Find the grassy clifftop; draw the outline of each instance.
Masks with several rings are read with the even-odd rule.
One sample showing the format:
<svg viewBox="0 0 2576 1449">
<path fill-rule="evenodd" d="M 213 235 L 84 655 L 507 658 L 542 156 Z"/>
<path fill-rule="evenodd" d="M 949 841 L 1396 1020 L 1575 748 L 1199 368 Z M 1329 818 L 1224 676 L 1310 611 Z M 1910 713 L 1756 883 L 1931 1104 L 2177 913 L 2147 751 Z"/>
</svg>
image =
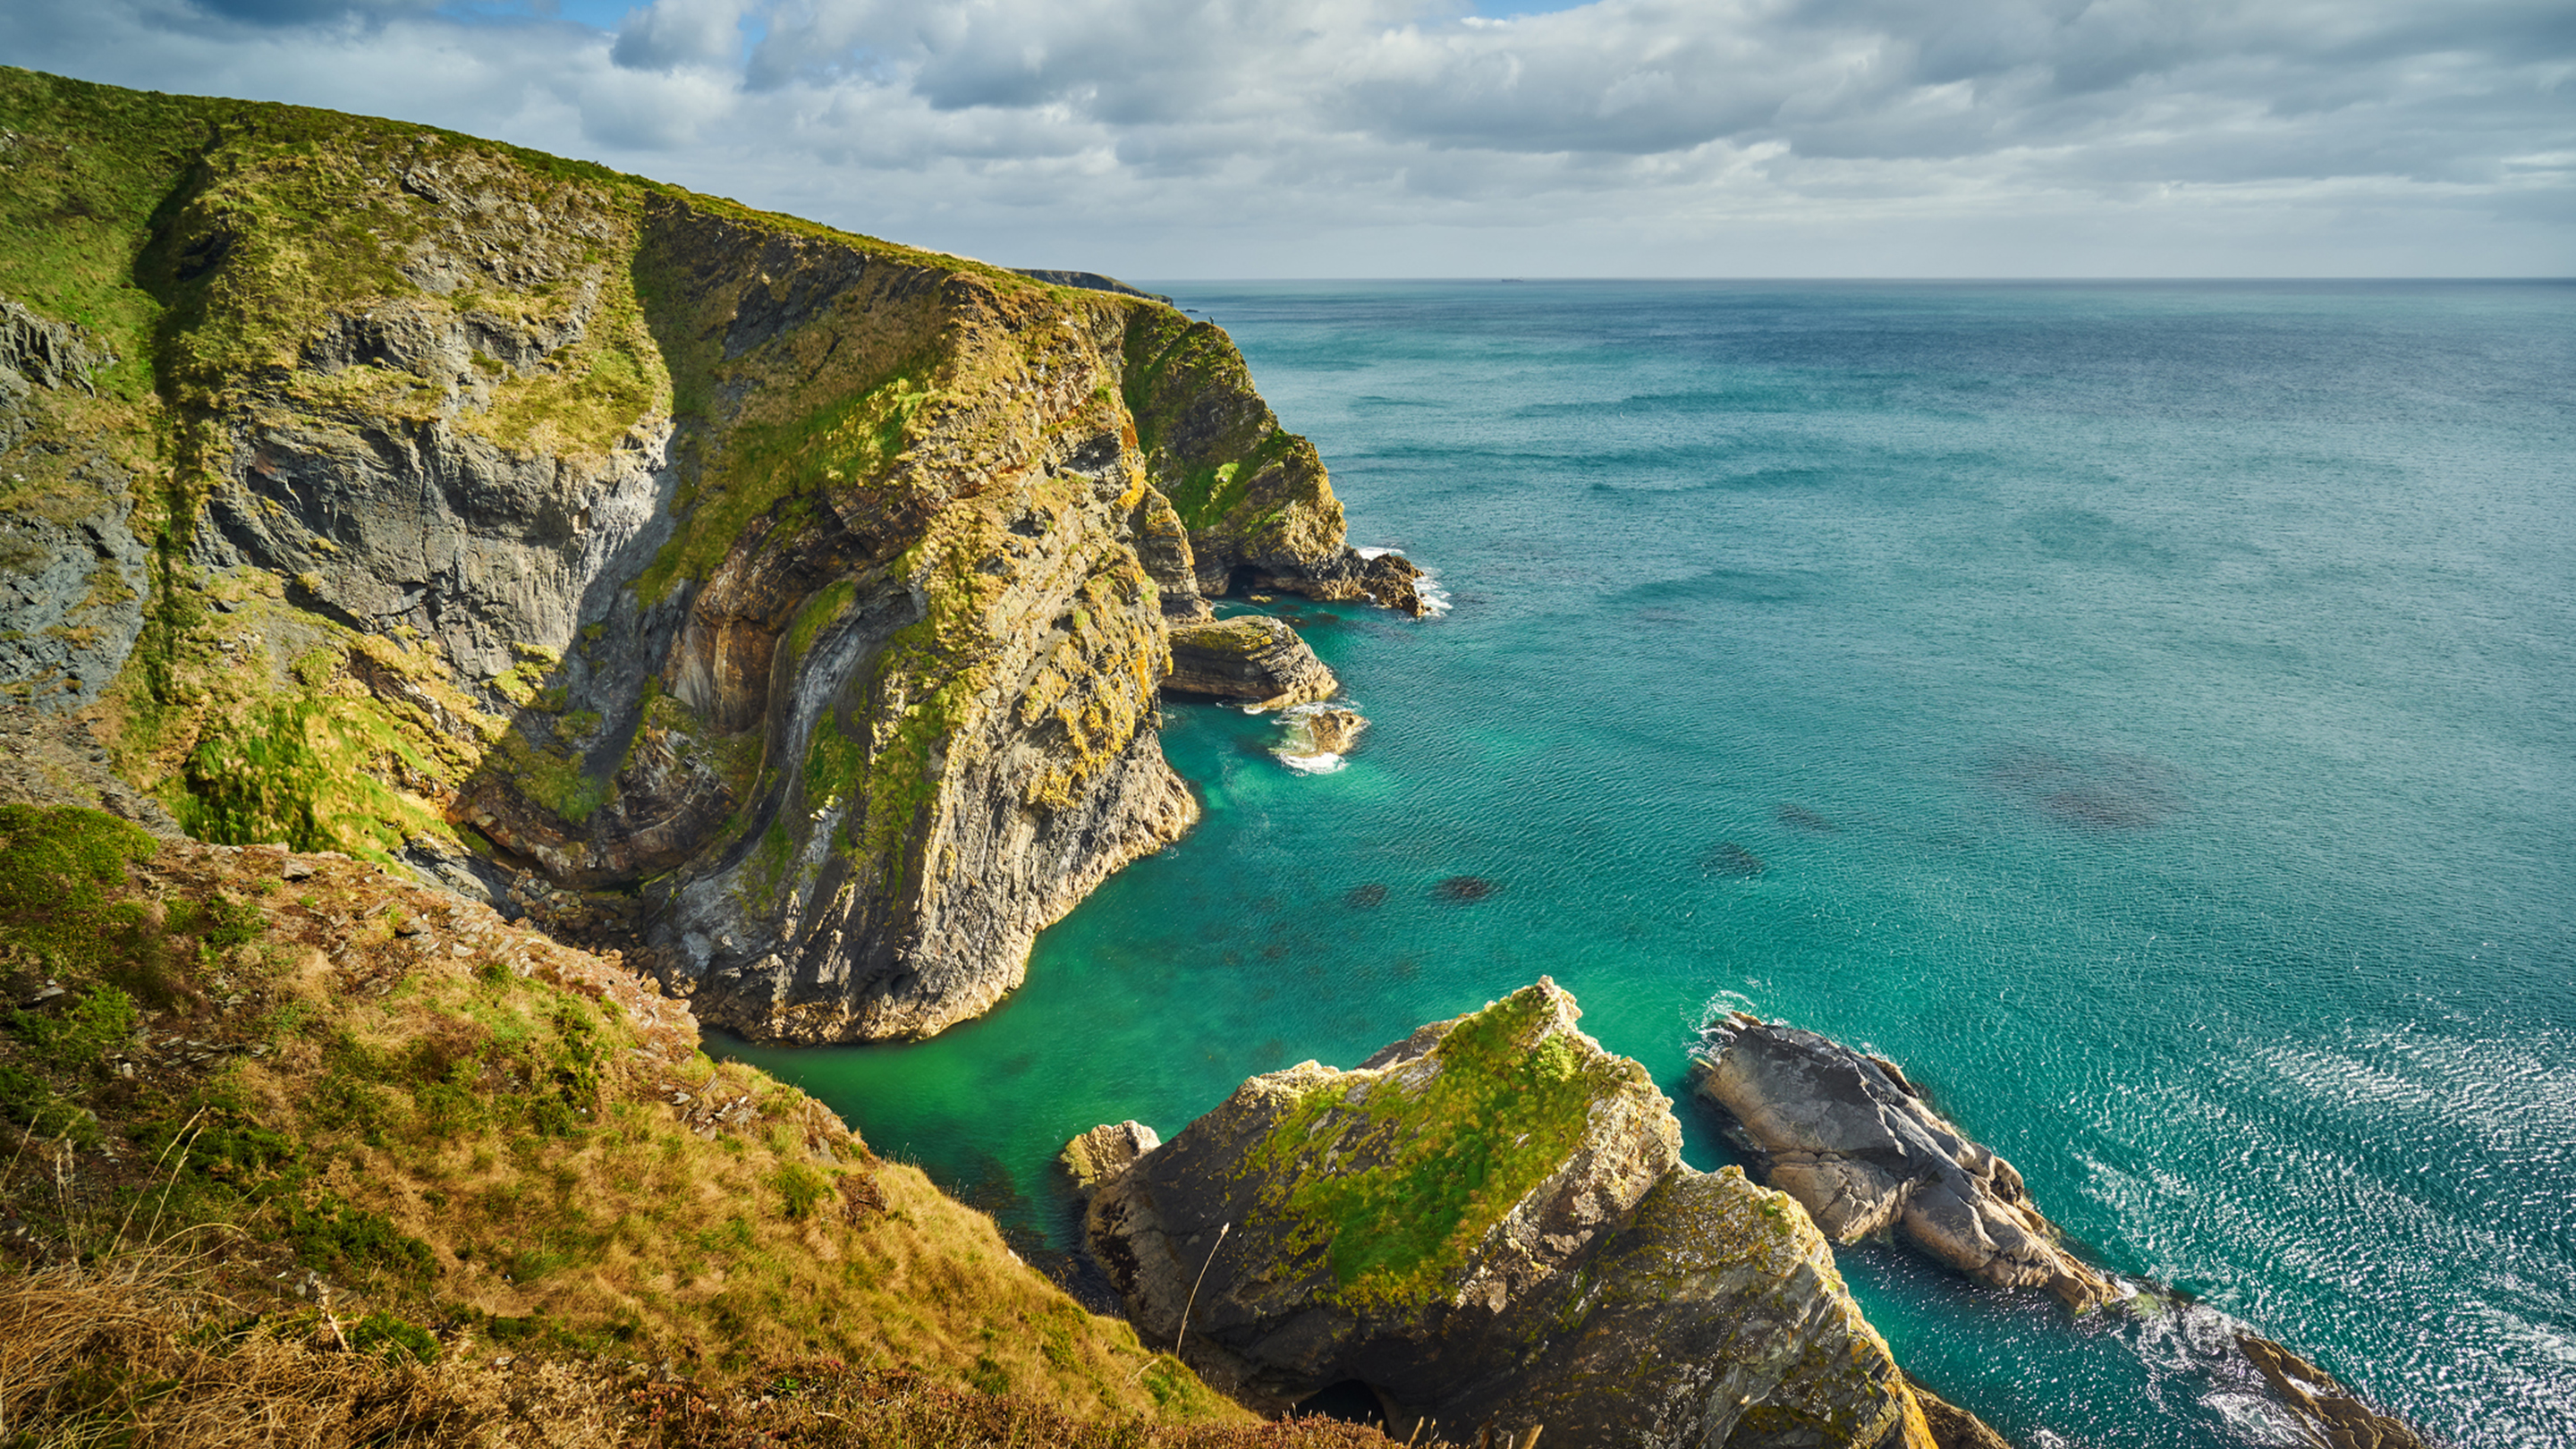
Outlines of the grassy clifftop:
<svg viewBox="0 0 2576 1449">
<path fill-rule="evenodd" d="M 0 1193 L 11 1227 L 4 1251 L 33 1278 L 0 1286 L 0 1317 L 81 1288 L 219 1329 L 226 1343 L 291 1349 L 318 1335 L 420 1362 L 531 1353 L 613 1381 L 627 1362 L 694 1377 L 710 1403 L 744 1375 L 802 1363 L 911 1374 L 916 1385 L 1016 1397 L 1062 1420 L 1239 1421 L 1183 1368 L 1142 1349 L 1126 1324 L 1089 1314 L 1016 1259 L 987 1219 L 944 1198 L 914 1169 L 880 1160 L 811 1099 L 750 1069 L 706 1060 L 685 1010 L 618 968 L 352 860 L 164 841 L 93 810 L 0 805 L 0 970 L 18 1007 L 0 1022 L 0 1112 L 11 1147 Z"/>
</svg>

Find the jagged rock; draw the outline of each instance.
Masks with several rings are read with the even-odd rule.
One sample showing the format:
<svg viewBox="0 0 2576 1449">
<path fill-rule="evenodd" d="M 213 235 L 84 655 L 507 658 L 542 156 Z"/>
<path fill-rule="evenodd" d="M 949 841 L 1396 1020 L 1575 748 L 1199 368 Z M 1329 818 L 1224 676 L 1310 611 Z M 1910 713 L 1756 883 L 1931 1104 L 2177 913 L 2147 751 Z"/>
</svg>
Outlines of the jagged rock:
<svg viewBox="0 0 2576 1449">
<path fill-rule="evenodd" d="M 1246 587 L 1270 589 L 1327 601 L 1365 600 L 1418 618 L 1431 610 L 1419 591 L 1423 570 L 1400 554 L 1384 550 L 1366 551 L 1348 547 L 1320 559 L 1283 570 L 1255 566 L 1244 574 Z"/>
<path fill-rule="evenodd" d="M 106 751 L 96 743 L 89 722 L 0 702 L 0 804 L 72 805 L 105 810 L 164 838 L 179 837 L 179 825 L 159 802 L 135 792 L 108 767 Z"/>
<path fill-rule="evenodd" d="M 91 390 L 93 372 L 108 360 L 89 346 L 80 327 L 50 320 L 16 302 L 0 298 L 0 392 L 23 390 L 28 387 Z"/>
<path fill-rule="evenodd" d="M 1355 710 L 1336 707 L 1310 707 L 1291 711 L 1287 722 L 1289 738 L 1280 751 L 1283 755 L 1299 758 L 1347 755 L 1368 721 Z"/>
<path fill-rule="evenodd" d="M 1086 1237 L 1147 1342 L 1175 1341 L 1206 1378 L 1253 1407 L 1277 1412 L 1326 1387 L 1357 1379 L 1378 1395 L 1400 1435 L 1423 1423 L 1443 1442 L 1470 1442 L 1487 1431 L 1510 1443 L 1539 1428 L 1550 1446 L 1932 1446 L 1928 1431 L 1884 1345 L 1843 1290 L 1827 1243 L 1788 1199 L 1731 1171 L 1702 1175 L 1679 1162 L 1679 1126 L 1642 1066 L 1608 1054 L 1577 1028 L 1574 1000 L 1545 979 L 1477 1013 L 1424 1027 L 1347 1073 L 1310 1062 L 1248 1081 L 1218 1108 L 1099 1183 L 1086 1214 Z"/>
<path fill-rule="evenodd" d="M 52 321 L 17 303 L 0 298 L 0 497 L 20 493 L 28 471 L 57 477 L 34 508 L 13 499 L 0 512 L 0 693 L 50 712 L 66 712 L 93 703 L 123 665 L 143 625 L 150 550 L 127 525 L 132 476 L 83 439 L 62 434 L 45 395 L 65 391 L 92 392 L 92 374 L 109 360 L 90 345 L 82 328 Z"/>
<path fill-rule="evenodd" d="M 1203 622 L 1173 621 L 1170 627 L 1172 669 L 1162 686 L 1173 693 L 1210 697 L 1267 709 L 1329 698 L 1340 687 L 1334 676 L 1290 626 L 1273 617 L 1247 615 Z"/>
<path fill-rule="evenodd" d="M 1974 1414 L 1942 1399 L 1908 1374 L 1909 1384 L 1922 1411 L 1936 1449 L 2012 1449 L 2011 1444 Z"/>
<path fill-rule="evenodd" d="M 2371 1410 L 2336 1379 L 2280 1345 L 2245 1333 L 2237 1336 L 2238 1347 L 2263 1375 L 2277 1397 L 2298 1416 L 2304 1426 L 2326 1449 L 2423 1449 L 2423 1442 L 2409 1425 Z"/>
<path fill-rule="evenodd" d="M 1198 808 L 1156 738 L 1173 619 L 1255 571 L 1336 596 L 1387 595 L 1407 566 L 1358 558 L 1314 447 L 1282 429 L 1223 332 L 1086 274 L 1059 286 L 413 126 L 296 112 L 294 149 L 274 148 L 259 104 L 75 88 L 10 71 L 48 135 L 124 179 L 85 224 L 141 263 L 92 338 L 13 309 L 0 313 L 0 447 L 49 450 L 0 515 L 0 682 L 60 703 L 121 699 L 151 710 L 151 747 L 122 757 L 194 827 L 227 837 L 341 845 L 505 904 L 519 875 L 631 907 L 636 955 L 712 1024 L 764 1041 L 923 1036 L 989 1009 L 1019 983 L 1033 937 L 1123 864 L 1178 837 Z M 184 476 L 188 506 L 141 513 L 185 533 L 126 540 L 127 499 Z M 159 413 L 108 387 L 97 367 L 115 350 L 149 354 Z M 1262 699 L 1308 698 L 1329 679 L 1299 645 Z M 65 481 L 92 454 L 131 473 Z M 134 137 L 207 136 L 185 156 Z"/>
<path fill-rule="evenodd" d="M 1133 1120 L 1095 1127 L 1073 1139 L 1058 1157 L 1080 1195 L 1087 1197 L 1106 1181 L 1124 1173 L 1140 1157 L 1160 1146 L 1160 1139 L 1152 1128 Z"/>
<path fill-rule="evenodd" d="M 1812 1033 L 1731 1012 L 1708 1027 L 1692 1064 L 1694 1091 L 1719 1109 L 1729 1138 L 1756 1161 L 1768 1184 L 1793 1196 L 1833 1242 L 1844 1245 L 1889 1230 L 1938 1261 L 1994 1287 L 2045 1287 L 2080 1314 L 2120 1297 L 2116 1284 L 2060 1247 L 2055 1230 L 2031 1203 L 2017 1170 L 1933 1111 L 1894 1065 Z"/>
<path fill-rule="evenodd" d="M 48 712 L 64 712 L 93 703 L 121 669 L 144 625 L 151 550 L 126 525 L 123 508 L 104 502 L 85 516 L 67 524 L 32 512 L 0 517 L 0 690 Z M 122 480 L 100 479 L 96 492 L 122 491 Z"/>
</svg>

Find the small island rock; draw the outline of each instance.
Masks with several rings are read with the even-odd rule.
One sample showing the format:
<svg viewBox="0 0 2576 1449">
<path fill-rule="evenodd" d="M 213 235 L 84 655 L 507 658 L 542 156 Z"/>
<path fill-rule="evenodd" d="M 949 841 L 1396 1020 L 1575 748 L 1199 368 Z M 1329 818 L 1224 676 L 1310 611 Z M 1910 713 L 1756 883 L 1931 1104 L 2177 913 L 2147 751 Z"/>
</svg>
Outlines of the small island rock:
<svg viewBox="0 0 2576 1449">
<path fill-rule="evenodd" d="M 1336 679 L 1292 628 L 1278 620 L 1260 615 L 1246 615 L 1222 620 L 1171 620 L 1169 627 L 1172 669 L 1161 687 L 1172 693 L 1210 697 L 1260 708 L 1276 708 L 1329 698 L 1339 688 Z"/>
<path fill-rule="evenodd" d="M 1844 1290 L 1828 1244 L 1794 1203 L 1730 1170 L 1704 1175 L 1681 1163 L 1679 1125 L 1645 1069 L 1579 1032 L 1574 999 L 1544 979 L 1480 1011 L 1423 1027 L 1347 1072 L 1310 1062 L 1249 1080 L 1219 1107 L 1102 1181 L 1086 1213 L 1086 1237 L 1147 1343 L 1175 1343 L 1207 1380 L 1253 1408 L 1277 1414 L 1325 1388 L 1358 1381 L 1386 1407 L 1391 1430 L 1446 1442 L 1518 1442 L 1540 1428 L 1550 1449 L 1722 1445 L 1737 1449 L 1935 1449 L 1936 1441 L 1886 1346 Z"/>
<path fill-rule="evenodd" d="M 1894 1065 L 1802 1030 L 1733 1012 L 1709 1025 L 1692 1063 L 1695 1092 L 1720 1109 L 1729 1139 L 1755 1161 L 1769 1185 L 1795 1197 L 1831 1241 L 1844 1246 L 1889 1229 L 1936 1260 L 1993 1287 L 2045 1287 L 2080 1314 L 2120 1297 L 2116 1284 L 2060 1247 L 2055 1230 L 2033 1205 L 2015 1168 L 1933 1111 Z"/>
</svg>

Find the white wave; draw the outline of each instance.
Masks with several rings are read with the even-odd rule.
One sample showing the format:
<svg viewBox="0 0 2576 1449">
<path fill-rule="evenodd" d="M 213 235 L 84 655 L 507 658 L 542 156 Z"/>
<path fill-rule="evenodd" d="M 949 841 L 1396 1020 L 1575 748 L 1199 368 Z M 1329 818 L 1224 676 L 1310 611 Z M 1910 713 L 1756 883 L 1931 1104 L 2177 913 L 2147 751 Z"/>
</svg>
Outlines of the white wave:
<svg viewBox="0 0 2576 1449">
<path fill-rule="evenodd" d="M 1447 614 L 1452 609 L 1452 599 L 1449 593 L 1437 580 L 1437 575 L 1427 569 L 1416 581 L 1416 592 L 1424 607 L 1426 616 L 1437 617 Z"/>
<path fill-rule="evenodd" d="M 1282 747 L 1273 751 L 1274 755 L 1292 769 L 1305 774 L 1327 774 L 1337 772 L 1345 768 L 1348 762 L 1341 754 L 1330 752 L 1299 754 Z"/>
<path fill-rule="evenodd" d="M 1364 560 L 1371 560 L 1391 554 L 1402 556 L 1403 552 L 1400 548 L 1381 546 L 1354 547 L 1354 552 Z"/>
</svg>

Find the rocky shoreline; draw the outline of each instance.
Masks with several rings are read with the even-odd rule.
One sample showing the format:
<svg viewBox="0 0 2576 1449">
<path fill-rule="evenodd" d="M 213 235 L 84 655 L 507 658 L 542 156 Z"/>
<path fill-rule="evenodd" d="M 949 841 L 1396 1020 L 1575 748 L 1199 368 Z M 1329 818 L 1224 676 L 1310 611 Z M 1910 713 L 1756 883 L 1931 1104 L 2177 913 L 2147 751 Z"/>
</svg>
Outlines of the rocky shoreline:
<svg viewBox="0 0 2576 1449">
<path fill-rule="evenodd" d="M 2270 1401 L 2272 1420 L 2329 1449 L 2423 1449 L 2421 1437 L 2291 1351 L 2156 1285 L 2112 1277 L 2071 1251 L 2010 1164 L 1960 1131 L 1894 1063 L 1790 1026 L 1730 1012 L 1709 1023 L 1690 1070 L 1690 1090 L 1752 1167 L 1701 1174 L 1679 1160 L 1679 1124 L 1643 1069 L 1581 1034 L 1574 1000 L 1544 979 L 1481 1011 L 1425 1026 L 1346 1072 L 1311 1062 L 1255 1078 L 1168 1141 L 1136 1121 L 1099 1126 L 1069 1142 L 1060 1158 L 1081 1201 L 1085 1244 L 1148 1343 L 1168 1343 L 1211 1384 L 1262 1414 L 1357 1404 L 1392 1434 L 1449 1443 L 1571 1445 L 2003 1449 L 1996 1431 L 1905 1374 L 1842 1287 L 1833 1248 L 1891 1239 L 1988 1288 L 2051 1293 L 2070 1313 L 2184 1320 L 2197 1372 Z"/>
<path fill-rule="evenodd" d="M 1282 1413 L 1333 1389 L 1364 1391 L 1397 1437 L 1419 1433 L 1440 1442 L 1616 1446 L 1936 1446 L 1976 1440 L 1936 1437 L 1917 1392 L 1842 1287 L 1828 1243 L 1788 1197 L 1756 1186 L 1736 1169 L 1701 1174 L 1680 1162 L 1680 1125 L 1640 1064 L 1608 1054 L 1578 1028 L 1574 999 L 1544 979 L 1478 1012 L 1423 1027 L 1347 1072 L 1309 1063 L 1256 1078 L 1167 1143 L 1133 1122 L 1094 1129 L 1067 1147 L 1065 1163 L 1086 1192 L 1087 1243 L 1149 1343 L 1169 1341 L 1211 1383 L 1262 1412 Z"/>
</svg>

